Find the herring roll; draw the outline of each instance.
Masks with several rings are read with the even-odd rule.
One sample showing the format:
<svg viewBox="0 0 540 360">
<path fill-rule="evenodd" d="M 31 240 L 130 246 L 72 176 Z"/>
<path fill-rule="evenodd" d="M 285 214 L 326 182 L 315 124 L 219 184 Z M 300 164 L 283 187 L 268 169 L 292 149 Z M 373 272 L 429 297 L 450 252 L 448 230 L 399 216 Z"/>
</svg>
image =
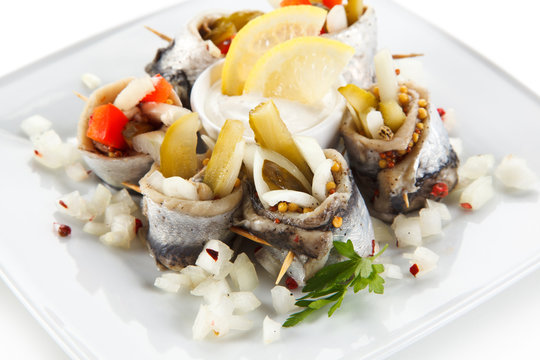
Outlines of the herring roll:
<svg viewBox="0 0 540 360">
<path fill-rule="evenodd" d="M 160 151 L 160 164 L 154 164 L 152 168 L 140 181 L 140 186 L 143 197 L 143 214 L 148 218 L 149 226 L 147 237 L 147 246 L 159 267 L 174 270 L 179 270 L 186 266 L 194 264 L 203 247 L 209 240 L 216 239 L 227 243 L 233 235 L 229 230 L 232 224 L 233 215 L 241 204 L 243 190 L 239 176 L 244 151 L 243 126 L 240 121 L 229 120 L 224 125 L 212 151 L 199 156 L 196 154 L 197 142 L 197 131 L 201 127 L 196 113 L 191 113 L 180 118 L 167 130 Z"/>
<path fill-rule="evenodd" d="M 349 102 L 351 113 L 343 122 L 341 130 L 351 167 L 360 190 L 367 202 L 371 214 L 390 223 L 396 215 L 422 208 L 427 198 L 439 200 L 455 187 L 458 181 L 457 168 L 459 161 L 450 143 L 438 112 L 431 105 L 428 92 L 411 82 L 398 85 L 389 53 L 383 52 L 376 61 L 380 64 L 377 73 L 379 86 L 368 91 L 349 85 L 340 89 Z M 380 62 L 383 55 L 389 67 L 381 70 Z"/>
<path fill-rule="evenodd" d="M 122 182 L 135 183 L 147 172 L 153 163 L 153 159 L 144 145 L 147 139 L 152 136 L 163 127 L 164 123 L 185 111 L 178 97 L 168 82 L 157 74 L 152 79 L 148 76 L 141 78 L 127 78 L 106 85 L 94 91 L 88 99 L 80 117 L 77 136 L 80 150 L 85 161 L 95 174 L 108 184 L 117 187 L 121 187 Z"/>
<path fill-rule="evenodd" d="M 377 50 L 377 44 L 378 34 L 376 13 L 373 7 L 369 6 L 357 5 L 361 7 L 361 12 L 355 15 L 349 13 L 352 11 L 345 8 L 348 11 L 347 16 L 353 22 L 346 27 L 338 27 L 336 30 L 322 35 L 342 42 L 353 47 L 356 52 L 345 68 L 342 74 L 347 83 L 352 83 L 360 87 L 365 88 L 369 87 L 374 83 L 375 73 L 373 63 L 373 58 Z M 335 10 L 331 9 L 327 18 L 327 28 L 329 23 L 334 15 Z"/>
<path fill-rule="evenodd" d="M 226 54 L 231 41 L 235 34 L 249 21 L 262 13 L 258 11 L 241 11 L 230 14 L 215 12 L 203 14 L 196 17 L 173 39 L 169 42 L 168 46 L 158 49 L 154 59 L 144 68 L 149 75 L 161 74 L 173 85 L 183 104 L 189 107 L 191 88 L 199 75 L 208 67 L 220 59 Z"/>
</svg>

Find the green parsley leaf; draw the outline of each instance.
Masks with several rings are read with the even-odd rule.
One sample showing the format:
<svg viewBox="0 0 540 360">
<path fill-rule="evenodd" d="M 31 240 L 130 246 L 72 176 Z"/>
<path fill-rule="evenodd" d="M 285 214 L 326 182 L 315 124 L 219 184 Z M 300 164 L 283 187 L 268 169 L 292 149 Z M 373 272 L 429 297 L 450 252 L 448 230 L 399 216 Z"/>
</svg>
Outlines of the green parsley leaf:
<svg viewBox="0 0 540 360">
<path fill-rule="evenodd" d="M 360 257 L 355 251 L 352 241 L 348 240 L 348 242 L 334 241 L 333 245 L 337 252 L 349 259 L 338 263 L 327 265 L 316 273 L 312 278 L 308 280 L 302 291 L 307 294 L 298 299 L 295 304 L 300 307 L 304 308 L 304 310 L 290 315 L 283 325 L 285 327 L 295 326 L 302 321 L 313 312 L 333 303 L 328 312 L 329 318 L 340 307 L 349 287 L 352 287 L 355 293 L 363 289 L 367 288 L 370 293 L 382 294 L 384 291 L 384 280 L 379 274 L 385 270 L 383 264 L 373 264 L 373 260 L 375 259 L 386 250 L 387 245 L 378 253 L 374 256 L 365 258 Z"/>
</svg>

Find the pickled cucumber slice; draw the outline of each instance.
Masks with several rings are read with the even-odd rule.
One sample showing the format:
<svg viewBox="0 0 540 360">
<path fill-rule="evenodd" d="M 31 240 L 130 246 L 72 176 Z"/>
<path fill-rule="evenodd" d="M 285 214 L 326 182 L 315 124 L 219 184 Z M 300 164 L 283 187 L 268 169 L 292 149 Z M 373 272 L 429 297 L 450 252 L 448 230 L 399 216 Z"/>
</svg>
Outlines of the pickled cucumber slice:
<svg viewBox="0 0 540 360">
<path fill-rule="evenodd" d="M 270 190 L 291 190 L 305 192 L 309 192 L 296 177 L 289 172 L 284 168 L 273 162 L 265 159 L 263 162 L 262 171 L 262 175 L 263 179 L 267 184 Z"/>
<path fill-rule="evenodd" d="M 197 113 L 190 113 L 181 117 L 170 126 L 167 131 L 160 149 L 161 171 L 164 177 L 179 176 L 187 180 L 194 175 L 198 169 L 196 153 L 197 139 L 197 132 L 200 126 L 199 118 Z"/>
<path fill-rule="evenodd" d="M 338 89 L 338 90 L 346 99 L 348 103 L 354 110 L 356 116 L 352 116 L 357 127 L 361 132 L 363 130 L 367 137 L 373 138 L 373 133 L 372 135 L 367 124 L 367 113 L 377 106 L 377 100 L 374 94 L 368 91 L 364 90 L 353 84 L 349 84 Z"/>
<path fill-rule="evenodd" d="M 403 110 L 401 106 L 395 101 L 391 100 L 392 101 L 381 102 L 379 105 L 379 110 L 383 116 L 384 124 L 389 127 L 395 133 L 399 129 L 406 119 L 406 115 Z"/>
<path fill-rule="evenodd" d="M 345 4 L 345 9 L 347 16 L 347 21 L 349 26 L 358 21 L 361 16 L 363 13 L 364 9 L 363 0 L 349 0 L 347 4 Z"/>
<path fill-rule="evenodd" d="M 242 164 L 244 152 L 244 147 L 245 143 L 243 139 L 244 127 L 242 122 L 237 120 L 227 120 L 223 126 L 220 132 L 205 172 L 204 181 L 213 191 L 215 196 L 219 198 L 225 197 L 232 192 Z"/>
<path fill-rule="evenodd" d="M 262 103 L 250 111 L 249 118 L 249 123 L 255 135 L 255 140 L 261 147 L 272 150 L 280 154 L 295 164 L 305 177 L 311 182 L 313 174 L 307 163 L 298 149 L 293 139 L 291 134 L 282 120 L 280 116 L 277 108 L 272 100 Z"/>
</svg>

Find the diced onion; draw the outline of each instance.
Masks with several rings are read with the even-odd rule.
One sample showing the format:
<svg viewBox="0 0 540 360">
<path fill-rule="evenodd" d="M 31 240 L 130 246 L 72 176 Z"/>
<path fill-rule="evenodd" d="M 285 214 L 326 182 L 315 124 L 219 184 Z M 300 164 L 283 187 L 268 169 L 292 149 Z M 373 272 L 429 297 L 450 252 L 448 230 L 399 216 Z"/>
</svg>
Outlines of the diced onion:
<svg viewBox="0 0 540 360">
<path fill-rule="evenodd" d="M 348 24 L 347 20 L 347 16 L 344 5 L 334 5 L 330 10 L 327 15 L 326 22 L 326 26 L 328 33 L 333 33 L 338 32 L 347 28 Z"/>
<path fill-rule="evenodd" d="M 472 156 L 467 159 L 463 165 L 458 168 L 458 172 L 460 179 L 467 179 L 474 180 L 489 173 L 492 169 L 496 160 L 492 154 L 482 154 L 480 155 Z"/>
<path fill-rule="evenodd" d="M 261 195 L 259 193 L 259 198 L 271 206 L 273 206 L 283 201 L 291 203 L 295 203 L 301 207 L 305 207 L 314 208 L 318 206 L 319 202 L 316 198 L 309 194 L 304 192 L 299 191 L 287 190 L 273 190 L 265 193 Z"/>
<path fill-rule="evenodd" d="M 105 234 L 110 231 L 110 226 L 104 223 L 95 221 L 87 221 L 83 227 L 83 231 L 89 234 L 97 236 L 101 236 Z"/>
<path fill-rule="evenodd" d="M 183 268 L 179 273 L 184 274 L 189 277 L 190 281 L 191 281 L 191 289 L 194 289 L 196 287 L 210 276 L 204 269 L 198 266 L 192 265 L 188 265 L 187 267 Z"/>
<path fill-rule="evenodd" d="M 299 308 L 295 305 L 296 300 L 293 293 L 290 292 L 286 287 L 277 285 L 271 289 L 272 303 L 276 313 L 281 315 L 291 313 Z"/>
<path fill-rule="evenodd" d="M 442 233 L 442 220 L 439 212 L 434 209 L 424 208 L 419 211 L 419 218 L 422 236 L 423 237 L 437 235 Z"/>
<path fill-rule="evenodd" d="M 52 122 L 44 117 L 40 115 L 34 115 L 25 119 L 21 124 L 21 128 L 25 134 L 29 137 L 36 136 L 52 128 Z"/>
<path fill-rule="evenodd" d="M 512 155 L 507 155 L 502 160 L 495 171 L 496 178 L 508 187 L 523 190 L 527 190 L 533 188 L 538 180 L 536 175 L 527 165 L 526 160 Z"/>
<path fill-rule="evenodd" d="M 255 267 L 248 257 L 245 253 L 240 253 L 236 258 L 233 264 L 233 267 L 230 273 L 231 278 L 236 288 L 241 291 L 252 291 L 257 287 L 259 282 Z"/>
<path fill-rule="evenodd" d="M 247 313 L 252 311 L 259 307 L 261 303 L 257 298 L 253 292 L 249 291 L 243 291 L 239 292 L 234 292 L 230 293 L 230 297 L 234 305 L 234 310 L 241 314 Z"/>
<path fill-rule="evenodd" d="M 191 111 L 180 106 L 164 103 L 149 102 L 145 102 L 140 105 L 142 112 L 150 118 L 156 121 L 160 121 L 166 126 L 170 126 L 178 119 L 184 115 L 191 113 Z"/>
<path fill-rule="evenodd" d="M 160 164 L 160 148 L 164 138 L 165 134 L 164 130 L 157 130 L 137 135 L 133 137 L 133 147 L 136 152 L 142 153 L 149 154 L 156 164 Z"/>
<path fill-rule="evenodd" d="M 433 201 L 435 200 L 426 199 L 426 202 L 427 208 L 435 210 L 439 213 L 439 215 L 443 221 L 449 221 L 451 220 L 451 216 L 450 212 L 445 204 L 441 202 Z"/>
<path fill-rule="evenodd" d="M 197 188 L 194 184 L 189 181 L 177 176 L 172 176 L 174 177 L 164 178 L 162 186 L 163 194 L 167 196 L 181 199 L 192 200 L 199 200 Z"/>
<path fill-rule="evenodd" d="M 293 139 L 298 149 L 312 171 L 314 173 L 321 163 L 327 160 L 323 150 L 315 138 L 311 137 L 296 135 Z"/>
<path fill-rule="evenodd" d="M 196 261 L 196 265 L 199 266 L 212 275 L 223 278 L 228 275 L 232 268 L 232 263 L 229 261 L 233 255 L 233 251 L 224 243 L 218 240 L 211 240 L 206 243 L 204 248 L 199 255 Z"/>
<path fill-rule="evenodd" d="M 266 316 L 263 321 L 263 341 L 265 344 L 269 344 L 276 341 L 280 339 L 281 323 L 275 321 L 270 318 L 271 317 Z"/>
<path fill-rule="evenodd" d="M 101 85 L 101 80 L 97 75 L 90 73 L 84 73 L 81 77 L 82 82 L 89 90 L 93 90 L 97 88 Z"/>
<path fill-rule="evenodd" d="M 117 96 L 114 102 L 114 106 L 118 108 L 123 111 L 127 111 L 135 107 L 146 95 L 155 90 L 151 77 L 147 75 L 140 78 L 132 79 L 127 85 Z"/>
<path fill-rule="evenodd" d="M 326 194 L 327 190 L 326 187 L 328 183 L 334 180 L 331 169 L 333 165 L 334 161 L 330 159 L 326 159 L 322 162 L 321 162 L 314 172 L 312 184 L 312 194 L 319 202 L 323 202 L 326 198 Z"/>
<path fill-rule="evenodd" d="M 374 139 L 379 139 L 381 138 L 378 133 L 379 133 L 379 129 L 384 125 L 384 121 L 381 112 L 371 109 L 373 110 L 369 111 L 366 117 L 366 121 L 368 129 L 370 133 Z"/>
<path fill-rule="evenodd" d="M 397 279 L 401 279 L 403 278 L 403 274 L 399 266 L 394 264 L 385 263 L 383 264 L 385 269 L 381 276 L 385 278 Z"/>
<path fill-rule="evenodd" d="M 420 222 L 418 217 L 406 217 L 405 215 L 399 214 L 394 220 L 392 227 L 394 231 L 396 238 L 400 247 L 407 246 L 417 246 L 421 245 L 422 241 L 422 234 L 421 229 Z"/>
<path fill-rule="evenodd" d="M 392 230 L 389 225 L 377 218 L 371 217 L 371 219 L 373 226 L 375 238 L 377 242 L 384 243 L 391 243 L 395 240 Z"/>
<path fill-rule="evenodd" d="M 414 253 L 404 253 L 403 256 L 404 258 L 409 259 L 410 265 L 417 264 L 419 271 L 415 276 L 417 277 L 422 276 L 436 268 L 439 258 L 437 254 L 427 248 L 421 246 L 416 248 Z"/>
<path fill-rule="evenodd" d="M 476 210 L 480 208 L 491 199 L 494 195 L 494 191 L 492 183 L 492 176 L 482 176 L 477 179 L 466 187 L 463 191 L 460 197 L 460 202 L 461 206 L 470 210 Z"/>
<path fill-rule="evenodd" d="M 84 167 L 80 162 L 76 162 L 74 163 L 66 166 L 65 169 L 67 176 L 71 179 L 78 182 L 87 179 L 89 176 L 87 171 Z"/>
</svg>

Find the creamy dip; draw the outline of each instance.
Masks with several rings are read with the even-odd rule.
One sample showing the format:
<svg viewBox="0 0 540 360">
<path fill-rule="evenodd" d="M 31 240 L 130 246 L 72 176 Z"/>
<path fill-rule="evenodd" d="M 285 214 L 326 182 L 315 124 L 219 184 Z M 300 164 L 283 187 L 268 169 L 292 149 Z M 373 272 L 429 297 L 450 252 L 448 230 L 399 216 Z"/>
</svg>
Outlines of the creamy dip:
<svg viewBox="0 0 540 360">
<path fill-rule="evenodd" d="M 331 89 L 323 98 L 319 103 L 311 104 L 305 104 L 289 100 L 276 98 L 272 99 L 279 111 L 281 117 L 289 130 L 293 134 L 297 134 L 313 127 L 317 125 L 337 111 L 343 112 L 344 109 L 339 106 L 342 101 L 341 96 L 336 89 Z M 221 128 L 227 119 L 239 120 L 243 121 L 246 129 L 245 136 L 250 138 L 254 137 L 249 125 L 249 112 L 261 103 L 270 99 L 264 97 L 260 94 L 251 93 L 238 96 L 229 96 L 221 93 L 221 80 L 218 80 L 211 86 L 204 105 L 207 118 L 219 128 Z"/>
</svg>

